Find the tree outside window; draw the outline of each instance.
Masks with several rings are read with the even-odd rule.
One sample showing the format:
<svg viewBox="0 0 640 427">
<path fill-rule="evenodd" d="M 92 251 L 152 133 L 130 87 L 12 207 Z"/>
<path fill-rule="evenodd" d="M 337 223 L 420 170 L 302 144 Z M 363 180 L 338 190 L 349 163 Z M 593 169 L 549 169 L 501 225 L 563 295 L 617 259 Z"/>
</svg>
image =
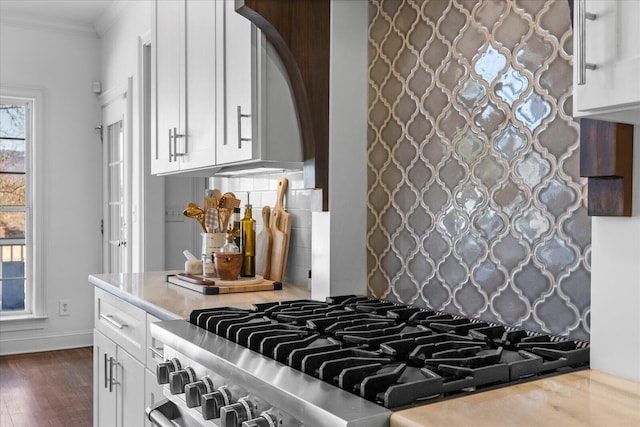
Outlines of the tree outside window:
<svg viewBox="0 0 640 427">
<path fill-rule="evenodd" d="M 3 98 L 0 104 L 0 253 L 2 264 L 0 283 L 0 295 L 2 299 L 1 311 L 25 311 L 27 304 L 26 279 L 25 275 L 27 259 L 26 241 L 29 210 L 27 192 L 27 163 L 28 149 L 27 138 L 29 134 L 29 101 L 7 98 Z"/>
</svg>

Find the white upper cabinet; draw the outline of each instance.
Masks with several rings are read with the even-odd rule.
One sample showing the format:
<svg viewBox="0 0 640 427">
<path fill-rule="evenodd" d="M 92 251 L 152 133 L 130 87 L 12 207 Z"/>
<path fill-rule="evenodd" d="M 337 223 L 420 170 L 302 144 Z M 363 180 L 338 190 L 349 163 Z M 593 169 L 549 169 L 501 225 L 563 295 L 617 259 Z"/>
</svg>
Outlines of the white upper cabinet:
<svg viewBox="0 0 640 427">
<path fill-rule="evenodd" d="M 218 110 L 218 81 L 222 83 L 222 76 L 217 67 L 218 55 L 218 43 L 222 41 L 222 7 L 219 1 L 162 0 L 155 3 L 154 48 L 155 56 L 152 60 L 155 72 L 155 94 L 156 122 L 154 127 L 156 132 L 155 145 L 152 149 L 152 173 L 158 174 L 205 168 L 215 164 L 216 131 L 219 127 Z"/>
<path fill-rule="evenodd" d="M 235 0 L 213 1 L 189 0 L 155 0 L 153 74 L 155 79 L 152 103 L 155 108 L 151 155 L 153 174 L 185 173 L 208 176 L 230 174 L 242 170 L 264 167 L 283 169 L 302 169 L 302 143 L 294 100 L 285 69 L 275 51 L 267 42 L 263 34 L 244 17 L 235 12 Z"/>
<path fill-rule="evenodd" d="M 180 82 L 184 80 L 184 0 L 166 0 L 155 3 L 155 9 L 153 31 L 152 62 L 154 82 L 152 92 L 156 99 L 151 101 L 156 108 L 153 128 L 155 135 L 153 139 L 151 153 L 151 169 L 153 174 L 170 172 L 179 170 L 180 162 L 174 155 L 178 140 L 173 138 L 174 128 L 176 133 L 183 134 L 185 117 L 184 92 L 181 99 L 181 87 Z M 176 143 L 174 148 L 174 139 Z"/>
<path fill-rule="evenodd" d="M 208 167 L 216 163 L 216 141 L 223 138 L 223 106 L 221 93 L 223 80 L 223 73 L 218 69 L 219 54 L 222 50 L 222 3 L 218 1 L 196 1 L 186 1 L 186 148 L 183 160 L 183 169 L 198 169 Z"/>
<path fill-rule="evenodd" d="M 218 160 L 221 164 L 252 159 L 252 155 L 254 138 L 252 132 L 254 117 L 257 105 L 252 104 L 252 99 L 257 99 L 258 94 L 257 85 L 259 79 L 256 59 L 258 43 L 256 29 L 247 19 L 235 12 L 234 1 L 224 1 L 224 19 L 225 27 L 224 50 L 225 94 L 225 116 L 226 136 L 221 144 L 217 148 Z"/>
<path fill-rule="evenodd" d="M 640 42 L 640 1 L 636 0 L 613 1 L 609 0 L 575 0 L 574 17 L 574 116 L 636 124 L 640 124 Z M 580 81 L 581 68 L 584 72 L 584 82 Z M 583 8 L 584 18 L 580 15 Z"/>
</svg>

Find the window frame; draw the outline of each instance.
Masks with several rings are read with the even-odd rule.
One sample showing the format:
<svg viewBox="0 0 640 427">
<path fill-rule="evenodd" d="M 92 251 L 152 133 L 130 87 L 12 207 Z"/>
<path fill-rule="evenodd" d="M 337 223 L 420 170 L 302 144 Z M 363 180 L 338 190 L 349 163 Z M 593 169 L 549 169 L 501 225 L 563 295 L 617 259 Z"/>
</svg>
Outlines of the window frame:
<svg viewBox="0 0 640 427">
<path fill-rule="evenodd" d="M 44 91 L 40 89 L 28 88 L 0 87 L 0 97 L 5 101 L 25 104 L 28 110 L 25 119 L 29 123 L 25 130 L 25 148 L 26 154 L 25 175 L 26 185 L 25 198 L 26 226 L 28 230 L 25 237 L 26 253 L 25 275 L 27 280 L 25 288 L 25 310 L 17 313 L 0 312 L 0 322 L 14 321 L 9 329 L 3 326 L 2 331 L 31 329 L 33 320 L 39 321 L 47 318 L 46 311 L 46 303 L 45 282 L 43 273 L 44 259 L 43 240 L 44 230 L 43 222 L 44 214 L 44 176 L 45 172 L 43 159 L 45 158 L 43 139 L 43 123 Z"/>
</svg>

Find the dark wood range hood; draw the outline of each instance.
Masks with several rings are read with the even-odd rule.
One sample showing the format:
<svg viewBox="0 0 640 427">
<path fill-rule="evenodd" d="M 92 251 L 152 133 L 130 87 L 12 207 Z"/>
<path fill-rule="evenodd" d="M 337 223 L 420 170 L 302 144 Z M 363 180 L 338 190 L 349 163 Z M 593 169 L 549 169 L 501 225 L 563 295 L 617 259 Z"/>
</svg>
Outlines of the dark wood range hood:
<svg viewBox="0 0 640 427">
<path fill-rule="evenodd" d="M 263 32 L 280 57 L 287 72 L 294 94 L 303 145 L 305 187 L 323 189 L 323 210 L 328 210 L 329 114 L 330 21 L 330 0 L 235 0 L 235 7 L 237 12 L 248 19 Z"/>
</svg>

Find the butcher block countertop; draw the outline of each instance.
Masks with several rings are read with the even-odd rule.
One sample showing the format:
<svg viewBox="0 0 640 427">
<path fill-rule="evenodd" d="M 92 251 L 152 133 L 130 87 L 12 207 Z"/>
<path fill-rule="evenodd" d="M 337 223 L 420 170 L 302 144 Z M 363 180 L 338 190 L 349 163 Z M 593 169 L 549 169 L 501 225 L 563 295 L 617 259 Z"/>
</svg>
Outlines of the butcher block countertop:
<svg viewBox="0 0 640 427">
<path fill-rule="evenodd" d="M 244 308 L 248 308 L 254 303 L 310 298 L 310 292 L 304 287 L 284 284 L 282 290 L 272 291 L 244 292 L 214 295 L 207 295 L 166 282 L 166 274 L 176 274 L 175 270 L 158 272 L 111 274 L 98 274 L 89 276 L 89 283 L 110 293 L 134 305 L 163 320 L 178 319 L 187 319 L 192 311 L 196 309 L 229 306 Z"/>
<path fill-rule="evenodd" d="M 434 403 L 395 412 L 391 419 L 391 427 L 438 426 L 456 427 L 461 426 L 556 426 L 560 427 L 579 426 L 597 426 L 636 427 L 640 426 L 640 383 L 630 381 L 592 370 L 584 370 L 479 393 L 469 396 Z"/>
</svg>

